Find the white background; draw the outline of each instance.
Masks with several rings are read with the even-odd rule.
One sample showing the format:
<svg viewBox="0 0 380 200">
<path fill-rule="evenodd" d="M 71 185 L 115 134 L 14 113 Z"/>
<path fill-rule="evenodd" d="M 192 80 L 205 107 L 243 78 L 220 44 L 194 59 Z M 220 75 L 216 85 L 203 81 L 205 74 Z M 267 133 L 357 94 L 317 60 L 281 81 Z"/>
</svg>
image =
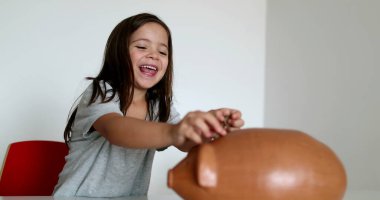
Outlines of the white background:
<svg viewBox="0 0 380 200">
<path fill-rule="evenodd" d="M 63 141 L 63 131 L 71 105 L 89 83 L 83 80 L 87 76 L 95 76 L 100 70 L 105 43 L 111 31 L 122 19 L 141 12 L 151 12 L 163 19 L 171 29 L 174 43 L 174 64 L 175 78 L 174 82 L 175 102 L 179 111 L 183 115 L 192 110 L 207 110 L 220 107 L 233 107 L 242 110 L 247 127 L 262 126 L 264 105 L 264 86 L 265 0 L 209 1 L 162 0 L 158 1 L 125 0 L 113 1 L 88 0 L 84 1 L 27 1 L 0 1 L 0 123 L 0 160 L 2 161 L 9 143 L 25 140 L 54 140 Z M 156 153 L 149 194 L 171 193 L 166 184 L 167 171 L 186 155 L 171 147 L 163 153 Z"/>
</svg>

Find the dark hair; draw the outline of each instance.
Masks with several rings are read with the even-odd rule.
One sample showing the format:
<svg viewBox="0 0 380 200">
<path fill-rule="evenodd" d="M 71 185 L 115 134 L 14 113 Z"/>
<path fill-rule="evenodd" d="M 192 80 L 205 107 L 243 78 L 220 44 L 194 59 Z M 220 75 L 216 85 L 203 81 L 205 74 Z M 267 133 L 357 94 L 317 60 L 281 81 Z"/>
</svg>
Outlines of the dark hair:
<svg viewBox="0 0 380 200">
<path fill-rule="evenodd" d="M 125 116 L 126 112 L 132 101 L 134 90 L 134 77 L 132 65 L 129 52 L 130 37 L 138 28 L 147 23 L 152 22 L 159 24 L 166 30 L 168 37 L 168 64 L 165 75 L 163 77 L 159 82 L 147 91 L 146 97 L 145 97 L 148 103 L 148 111 L 149 119 L 164 122 L 168 120 L 170 113 L 170 106 L 172 102 L 173 58 L 172 42 L 170 30 L 166 24 L 156 16 L 148 13 L 142 13 L 130 17 L 123 20 L 114 28 L 109 37 L 105 48 L 103 64 L 101 71 L 96 77 L 87 77 L 87 80 L 92 80 L 93 89 L 89 105 L 95 102 L 100 95 L 103 104 L 110 101 L 118 94 L 120 101 L 120 109 Z M 71 130 L 78 107 L 77 105 L 68 120 L 68 121 L 64 131 L 64 138 L 67 145 L 70 140 L 71 136 Z M 112 90 L 104 91 L 100 88 L 105 88 L 106 82 L 112 86 Z M 154 108 L 158 102 L 158 112 L 155 119 L 154 118 Z M 110 91 L 112 95 L 105 95 Z M 101 86 L 100 81 L 104 84 Z"/>
</svg>

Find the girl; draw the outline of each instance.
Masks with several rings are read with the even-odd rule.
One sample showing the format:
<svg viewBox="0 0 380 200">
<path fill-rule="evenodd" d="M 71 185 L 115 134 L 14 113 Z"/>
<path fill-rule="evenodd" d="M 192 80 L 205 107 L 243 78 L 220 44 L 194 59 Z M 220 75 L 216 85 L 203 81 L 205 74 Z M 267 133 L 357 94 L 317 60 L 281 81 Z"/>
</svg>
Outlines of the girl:
<svg viewBox="0 0 380 200">
<path fill-rule="evenodd" d="M 107 41 L 102 69 L 97 77 L 91 78 L 92 84 L 85 90 L 79 103 L 70 117 L 64 133 L 65 141 L 69 145 L 70 151 L 54 192 L 54 196 L 118 197 L 136 195 L 146 195 L 149 185 L 152 162 L 155 151 L 173 145 L 183 151 L 187 151 L 196 145 L 210 140 L 214 135 L 223 136 L 232 129 L 242 127 L 244 122 L 239 111 L 226 108 L 204 112 L 198 111 L 190 112 L 182 120 L 172 105 L 172 79 L 173 74 L 172 45 L 170 31 L 166 24 L 154 15 L 143 13 L 128 18 L 119 23 L 112 32 Z M 229 128 L 225 130 L 222 126 L 223 122 Z"/>
</svg>

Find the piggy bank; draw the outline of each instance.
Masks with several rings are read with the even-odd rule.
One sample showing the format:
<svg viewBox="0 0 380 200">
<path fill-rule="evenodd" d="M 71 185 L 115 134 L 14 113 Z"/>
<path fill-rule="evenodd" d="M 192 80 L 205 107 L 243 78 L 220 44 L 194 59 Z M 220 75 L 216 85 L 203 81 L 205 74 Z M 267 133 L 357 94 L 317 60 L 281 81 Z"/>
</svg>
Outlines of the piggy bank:
<svg viewBox="0 0 380 200">
<path fill-rule="evenodd" d="M 347 184 L 346 174 L 343 165 L 335 154 L 329 147 L 304 133 L 292 130 L 270 129 L 243 129 L 233 132 L 212 142 L 194 147 L 183 160 L 168 172 L 168 186 L 184 199 L 191 200 L 229 199 L 270 200 L 339 200 L 343 199 Z"/>
</svg>

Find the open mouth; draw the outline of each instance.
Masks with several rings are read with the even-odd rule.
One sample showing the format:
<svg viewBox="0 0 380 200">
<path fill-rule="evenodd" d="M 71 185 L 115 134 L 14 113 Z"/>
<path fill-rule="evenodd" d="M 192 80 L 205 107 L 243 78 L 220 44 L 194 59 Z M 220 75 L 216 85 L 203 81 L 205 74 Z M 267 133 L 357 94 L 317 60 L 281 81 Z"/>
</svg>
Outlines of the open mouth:
<svg viewBox="0 0 380 200">
<path fill-rule="evenodd" d="M 149 76 L 153 76 L 158 72 L 158 68 L 156 66 L 152 65 L 143 65 L 139 66 L 140 70 L 144 75 Z"/>
</svg>

